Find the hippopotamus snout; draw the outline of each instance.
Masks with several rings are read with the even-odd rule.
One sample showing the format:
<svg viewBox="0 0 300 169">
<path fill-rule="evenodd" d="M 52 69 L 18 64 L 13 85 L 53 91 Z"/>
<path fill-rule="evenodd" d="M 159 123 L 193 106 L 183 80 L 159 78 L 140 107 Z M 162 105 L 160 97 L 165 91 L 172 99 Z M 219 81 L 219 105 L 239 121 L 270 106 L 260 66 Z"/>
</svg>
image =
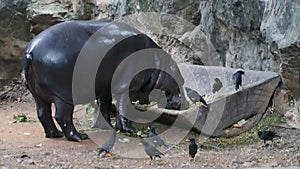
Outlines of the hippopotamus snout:
<svg viewBox="0 0 300 169">
<path fill-rule="evenodd" d="M 179 94 L 180 95 L 176 95 L 172 96 L 172 98 L 168 101 L 166 105 L 166 109 L 180 110 L 181 109 L 187 109 L 189 105 L 188 101 Z"/>
<path fill-rule="evenodd" d="M 180 110 L 181 106 L 180 96 L 172 96 L 171 100 L 168 101 L 166 105 L 166 109 L 169 109 Z"/>
</svg>

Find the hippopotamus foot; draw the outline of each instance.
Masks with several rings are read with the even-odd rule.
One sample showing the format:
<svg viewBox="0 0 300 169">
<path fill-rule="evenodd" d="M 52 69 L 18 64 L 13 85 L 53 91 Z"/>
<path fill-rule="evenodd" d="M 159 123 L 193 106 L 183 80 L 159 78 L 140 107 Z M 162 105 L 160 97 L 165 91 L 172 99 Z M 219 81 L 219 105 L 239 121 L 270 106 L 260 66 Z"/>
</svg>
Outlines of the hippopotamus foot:
<svg viewBox="0 0 300 169">
<path fill-rule="evenodd" d="M 51 130 L 48 132 L 46 132 L 46 138 L 59 138 L 64 136 L 63 132 L 60 131 L 56 129 L 55 130 Z"/>
<path fill-rule="evenodd" d="M 63 130 L 63 132 L 66 137 L 69 141 L 74 141 L 79 142 L 81 141 L 89 138 L 87 134 L 83 134 L 78 132 L 75 128 L 74 126 L 70 125 L 68 126 L 67 124 L 66 126 Z"/>
<path fill-rule="evenodd" d="M 56 101 L 58 102 L 55 102 L 56 109 L 55 118 L 58 123 L 63 131 L 64 134 L 66 138 L 70 141 L 75 141 L 79 142 L 80 141 L 88 138 L 89 137 L 85 134 L 82 134 L 77 131 L 73 123 L 73 119 L 72 119 L 74 108 L 74 106 L 70 104 L 64 103 L 60 101 Z"/>
<path fill-rule="evenodd" d="M 69 135 L 68 137 L 67 135 L 67 139 L 70 141 L 74 141 L 79 142 L 83 140 L 88 139 L 88 135 L 86 134 L 84 134 L 76 132 L 76 134 L 74 134 L 74 133 Z"/>
<path fill-rule="evenodd" d="M 131 134 L 138 132 L 136 130 L 136 129 L 129 127 L 129 122 L 126 118 L 121 115 L 117 115 L 116 117 L 116 121 L 115 130 L 120 130 L 122 132 L 127 132 Z"/>
<path fill-rule="evenodd" d="M 51 107 L 51 103 L 46 102 L 38 98 L 36 98 L 36 105 L 37 107 L 38 117 L 40 121 L 41 122 L 44 129 L 46 138 L 57 138 L 62 137 L 64 136 L 63 132 L 59 131 L 56 127 L 53 120 L 52 115 Z"/>
</svg>

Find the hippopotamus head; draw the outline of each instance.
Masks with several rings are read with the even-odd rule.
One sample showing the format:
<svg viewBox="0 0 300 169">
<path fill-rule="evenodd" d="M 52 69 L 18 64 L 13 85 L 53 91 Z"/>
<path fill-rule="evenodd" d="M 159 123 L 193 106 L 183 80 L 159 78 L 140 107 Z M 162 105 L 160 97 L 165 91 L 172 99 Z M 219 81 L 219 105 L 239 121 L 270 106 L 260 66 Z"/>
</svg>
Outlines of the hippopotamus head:
<svg viewBox="0 0 300 169">
<path fill-rule="evenodd" d="M 173 95 L 170 100 L 168 100 L 166 105 L 166 109 L 169 109 L 180 110 L 181 106 L 180 96 L 181 98 L 180 93 L 179 95 L 175 96 L 177 95 Z"/>
<path fill-rule="evenodd" d="M 179 89 L 177 92 L 173 92 L 170 98 L 167 100 L 166 109 L 180 110 L 181 109 L 187 109 L 189 104 L 187 100 L 185 98 L 183 94 L 182 95 Z"/>
<path fill-rule="evenodd" d="M 174 78 L 165 72 L 160 70 L 154 69 L 148 69 L 141 72 L 135 76 L 131 82 L 130 87 L 130 101 L 136 101 L 138 100 L 140 104 L 150 104 L 150 92 L 152 97 L 153 101 L 156 101 L 159 105 L 164 107 L 167 109 L 179 110 L 188 108 L 188 102 L 185 98 L 183 93 L 184 91 L 182 85 L 177 83 Z"/>
</svg>

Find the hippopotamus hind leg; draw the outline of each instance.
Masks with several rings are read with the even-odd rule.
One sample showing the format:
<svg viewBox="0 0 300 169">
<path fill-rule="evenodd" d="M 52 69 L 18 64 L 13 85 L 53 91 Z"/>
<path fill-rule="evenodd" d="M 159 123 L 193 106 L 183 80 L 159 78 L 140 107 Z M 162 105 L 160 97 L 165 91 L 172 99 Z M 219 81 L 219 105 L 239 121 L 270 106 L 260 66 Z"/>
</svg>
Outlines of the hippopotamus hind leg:
<svg viewBox="0 0 300 169">
<path fill-rule="evenodd" d="M 88 138 L 88 135 L 86 134 L 82 134 L 77 131 L 73 123 L 73 116 L 74 106 L 70 104 L 65 103 L 60 101 L 57 101 L 53 104 L 55 104 L 56 108 L 55 118 L 58 123 L 62 129 L 64 134 L 70 142 L 71 141 L 80 141 Z"/>
<path fill-rule="evenodd" d="M 52 117 L 51 104 L 52 103 L 48 103 L 40 99 L 36 98 L 36 104 L 38 115 L 38 117 L 43 127 L 47 138 L 55 138 L 62 137 L 64 136 L 62 132 L 57 129 L 55 125 Z"/>
</svg>

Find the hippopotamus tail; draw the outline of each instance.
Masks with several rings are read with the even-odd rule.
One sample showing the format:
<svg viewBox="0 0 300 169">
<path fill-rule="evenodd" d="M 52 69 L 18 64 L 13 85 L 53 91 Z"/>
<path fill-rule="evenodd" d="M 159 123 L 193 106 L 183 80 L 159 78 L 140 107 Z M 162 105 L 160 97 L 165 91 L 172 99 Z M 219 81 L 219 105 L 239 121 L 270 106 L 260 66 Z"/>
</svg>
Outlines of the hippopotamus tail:
<svg viewBox="0 0 300 169">
<path fill-rule="evenodd" d="M 28 82 L 28 74 L 29 66 L 31 65 L 32 61 L 32 53 L 29 53 L 25 52 L 23 59 L 23 64 L 24 68 L 23 68 L 24 70 L 25 82 Z"/>
</svg>

